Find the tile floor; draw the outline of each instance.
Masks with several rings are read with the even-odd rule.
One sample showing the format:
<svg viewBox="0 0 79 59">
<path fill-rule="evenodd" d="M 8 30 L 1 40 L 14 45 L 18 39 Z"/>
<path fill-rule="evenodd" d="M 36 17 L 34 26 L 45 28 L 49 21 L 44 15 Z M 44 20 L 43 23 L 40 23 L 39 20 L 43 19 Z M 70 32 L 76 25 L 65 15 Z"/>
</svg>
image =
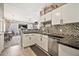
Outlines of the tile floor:
<svg viewBox="0 0 79 59">
<path fill-rule="evenodd" d="M 28 47 L 25 49 L 18 45 L 16 45 L 5 49 L 2 53 L 1 56 L 36 56 L 36 55 L 32 50 L 30 47 Z"/>
</svg>

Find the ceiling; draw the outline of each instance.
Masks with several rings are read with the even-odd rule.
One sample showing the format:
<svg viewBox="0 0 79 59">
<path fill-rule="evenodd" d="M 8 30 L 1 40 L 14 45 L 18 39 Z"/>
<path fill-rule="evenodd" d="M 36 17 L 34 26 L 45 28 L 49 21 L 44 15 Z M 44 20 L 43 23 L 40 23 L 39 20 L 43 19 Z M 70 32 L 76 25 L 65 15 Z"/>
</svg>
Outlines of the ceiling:
<svg viewBox="0 0 79 59">
<path fill-rule="evenodd" d="M 4 16 L 6 19 L 20 21 L 30 22 L 34 22 L 38 20 L 39 20 L 40 14 L 39 14 L 41 9 L 45 6 L 47 5 L 44 3 L 5 3 L 4 6 Z"/>
</svg>

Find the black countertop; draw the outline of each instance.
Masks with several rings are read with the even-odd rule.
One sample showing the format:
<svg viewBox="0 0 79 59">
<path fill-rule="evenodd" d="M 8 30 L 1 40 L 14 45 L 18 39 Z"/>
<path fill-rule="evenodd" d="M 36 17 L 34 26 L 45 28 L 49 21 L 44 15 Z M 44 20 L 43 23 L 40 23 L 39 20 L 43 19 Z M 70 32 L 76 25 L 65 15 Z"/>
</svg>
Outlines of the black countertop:
<svg viewBox="0 0 79 59">
<path fill-rule="evenodd" d="M 61 44 L 74 48 L 79 50 L 79 38 L 77 38 L 79 37 L 75 38 L 72 36 L 66 36 L 57 34 L 53 34 L 40 32 L 36 31 L 38 32 L 33 31 L 29 32 L 25 31 L 22 33 L 26 34 L 35 33 L 45 35 L 47 35 L 51 37 L 54 37 L 58 39 L 59 38 L 61 40 L 58 40 L 58 43 Z"/>
</svg>

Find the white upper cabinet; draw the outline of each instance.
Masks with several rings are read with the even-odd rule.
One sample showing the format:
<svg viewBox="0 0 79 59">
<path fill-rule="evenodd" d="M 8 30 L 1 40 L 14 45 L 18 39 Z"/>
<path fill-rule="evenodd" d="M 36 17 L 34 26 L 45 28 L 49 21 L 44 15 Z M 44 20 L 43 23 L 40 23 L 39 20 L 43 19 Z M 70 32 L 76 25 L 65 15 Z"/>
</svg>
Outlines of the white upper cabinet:
<svg viewBox="0 0 79 59">
<path fill-rule="evenodd" d="M 41 22 L 51 21 L 52 19 L 52 12 L 50 12 L 46 13 L 46 14 L 41 16 L 40 19 Z"/>
<path fill-rule="evenodd" d="M 68 23 L 79 22 L 79 4 L 75 3 L 77 4 L 74 3 L 70 3 L 72 4 L 66 4 L 62 6 L 62 13 L 61 11 L 62 15 L 63 16 L 61 16 L 63 20 L 63 23 Z"/>
<path fill-rule="evenodd" d="M 50 13 L 45 14 L 45 17 L 46 21 L 50 21 L 52 18 L 52 12 L 48 12 Z"/>
<path fill-rule="evenodd" d="M 52 25 L 60 24 L 61 16 L 61 7 L 58 8 L 52 11 Z"/>
<path fill-rule="evenodd" d="M 71 4 L 66 4 L 52 11 L 52 25 L 61 24 L 61 23 L 65 24 L 66 23 L 70 23 L 79 22 L 79 4 L 75 3 L 77 4 L 69 3 Z"/>
<path fill-rule="evenodd" d="M 45 20 L 45 15 L 44 15 L 40 17 L 40 22 L 44 22 Z"/>
</svg>

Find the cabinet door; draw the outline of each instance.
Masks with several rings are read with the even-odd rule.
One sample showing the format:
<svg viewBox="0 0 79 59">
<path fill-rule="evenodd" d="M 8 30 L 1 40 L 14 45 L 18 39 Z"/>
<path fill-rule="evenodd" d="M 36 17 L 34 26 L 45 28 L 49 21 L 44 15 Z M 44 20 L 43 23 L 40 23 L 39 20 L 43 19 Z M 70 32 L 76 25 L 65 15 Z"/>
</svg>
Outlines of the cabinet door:
<svg viewBox="0 0 79 59">
<path fill-rule="evenodd" d="M 23 40 L 22 41 L 23 47 L 26 47 L 31 45 L 31 38 L 28 34 L 24 34 L 26 35 L 23 35 Z"/>
<path fill-rule="evenodd" d="M 35 41 L 38 46 L 39 44 L 40 48 L 42 45 L 41 38 L 42 40 L 41 35 L 42 34 L 36 34 L 36 41 Z"/>
<path fill-rule="evenodd" d="M 39 34 L 38 43 L 37 43 L 41 48 L 42 46 L 42 39 L 41 34 Z"/>
<path fill-rule="evenodd" d="M 31 42 L 33 46 L 36 42 L 36 38 L 37 40 L 36 34 L 31 34 Z"/>
<path fill-rule="evenodd" d="M 70 4 L 66 4 L 62 6 L 62 18 L 64 23 L 68 23 L 79 22 L 79 4 L 75 4 L 74 2 L 74 4 L 72 3 Z"/>
<path fill-rule="evenodd" d="M 44 15 L 40 17 L 40 22 L 44 22 L 45 20 L 45 15 Z"/>
<path fill-rule="evenodd" d="M 47 51 L 48 51 L 48 36 L 47 35 L 43 35 L 42 38 L 42 48 Z"/>
<path fill-rule="evenodd" d="M 52 11 L 52 25 L 60 24 L 61 16 L 61 7 L 58 8 Z"/>
<path fill-rule="evenodd" d="M 52 20 L 52 12 L 48 12 L 50 13 L 45 14 L 45 18 L 47 22 L 48 21 Z"/>
</svg>

